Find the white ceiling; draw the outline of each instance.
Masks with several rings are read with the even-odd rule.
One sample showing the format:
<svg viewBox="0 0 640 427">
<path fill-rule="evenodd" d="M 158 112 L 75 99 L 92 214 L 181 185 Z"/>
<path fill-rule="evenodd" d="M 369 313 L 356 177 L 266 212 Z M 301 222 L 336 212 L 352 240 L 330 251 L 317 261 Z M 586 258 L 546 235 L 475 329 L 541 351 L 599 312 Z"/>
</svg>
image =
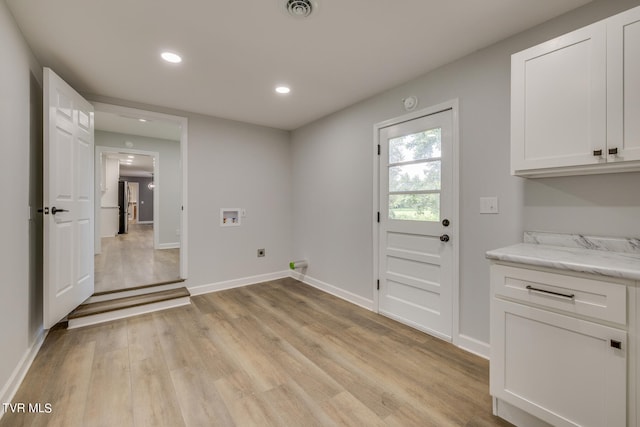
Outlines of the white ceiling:
<svg viewBox="0 0 640 427">
<path fill-rule="evenodd" d="M 151 177 L 153 177 L 154 167 L 154 161 L 153 157 L 145 155 L 115 152 L 104 152 L 104 154 L 107 158 L 118 159 L 120 163 L 119 169 L 120 171 L 120 176 Z"/>
<path fill-rule="evenodd" d="M 52 68 L 80 92 L 199 113 L 290 130 L 400 84 L 481 48 L 589 2 L 584 0 L 319 0 L 317 12 L 307 19 L 293 19 L 283 11 L 284 0 L 54 0 L 6 0 L 22 31 L 41 64 Z M 163 63 L 158 54 L 165 49 L 178 51 L 185 61 L 178 65 Z M 282 83 L 290 85 L 293 91 L 287 96 L 275 95 L 274 86 Z"/>
<path fill-rule="evenodd" d="M 98 107 L 95 112 L 95 129 L 129 135 L 133 135 L 163 139 L 179 142 L 181 138 L 181 129 L 179 125 L 173 122 L 158 119 L 139 116 L 117 114 L 112 112 L 101 111 Z M 139 120 L 144 118 L 144 122 Z"/>
</svg>

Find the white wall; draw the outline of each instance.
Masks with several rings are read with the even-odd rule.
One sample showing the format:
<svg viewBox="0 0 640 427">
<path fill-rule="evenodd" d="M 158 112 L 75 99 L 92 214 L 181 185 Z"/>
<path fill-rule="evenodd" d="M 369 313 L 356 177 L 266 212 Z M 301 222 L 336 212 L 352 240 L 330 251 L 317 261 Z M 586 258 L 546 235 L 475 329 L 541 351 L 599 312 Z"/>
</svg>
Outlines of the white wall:
<svg viewBox="0 0 640 427">
<path fill-rule="evenodd" d="M 468 56 L 407 83 L 331 115 L 295 131 L 292 135 L 292 164 L 294 200 L 293 249 L 294 258 L 309 258 L 308 275 L 368 300 L 373 300 L 372 226 L 373 124 L 404 114 L 400 100 L 410 95 L 418 96 L 422 108 L 456 98 L 460 101 L 461 192 L 460 197 L 460 334 L 464 341 L 478 344 L 479 352 L 489 340 L 489 272 L 484 253 L 488 250 L 521 241 L 523 231 L 530 229 L 615 235 L 640 235 L 640 204 L 638 174 L 576 178 L 563 178 L 528 181 L 509 175 L 510 92 L 510 57 L 513 53 L 639 4 L 635 1 L 601 0 Z M 500 206 L 500 215 L 479 215 L 479 199 L 483 196 L 498 196 Z"/>
<path fill-rule="evenodd" d="M 4 2 L 0 0 L 0 50 L 3 56 L 0 67 L 0 196 L 3 201 L 0 229 L 2 245 L 0 249 L 0 340 L 0 400 L 4 402 L 13 389 L 31 349 L 42 335 L 41 238 L 42 220 L 35 212 L 41 202 L 41 141 L 42 127 L 41 102 L 42 96 L 41 85 L 42 71 L 25 42 Z M 29 219 L 30 204 L 33 212 L 33 220 Z"/>
<path fill-rule="evenodd" d="M 159 245 L 179 245 L 180 237 L 176 232 L 180 227 L 181 187 L 181 181 L 182 173 L 180 161 L 180 141 L 175 141 L 102 131 L 95 131 L 95 146 L 101 146 L 119 148 L 127 148 L 126 141 L 133 143 L 132 149 L 154 152 L 159 152 L 160 184 L 157 189 L 160 204 L 159 209 Z M 116 206 L 117 204 L 117 184 L 116 186 Z"/>
</svg>

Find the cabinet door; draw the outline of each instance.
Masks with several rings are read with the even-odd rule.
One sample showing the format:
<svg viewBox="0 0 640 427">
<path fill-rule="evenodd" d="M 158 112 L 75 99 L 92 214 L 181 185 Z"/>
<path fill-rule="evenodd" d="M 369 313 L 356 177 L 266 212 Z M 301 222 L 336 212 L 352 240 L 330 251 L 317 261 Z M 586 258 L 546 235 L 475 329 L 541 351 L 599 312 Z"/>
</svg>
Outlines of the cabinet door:
<svg viewBox="0 0 640 427">
<path fill-rule="evenodd" d="M 621 161 L 640 160 L 640 8 L 635 8 L 610 18 L 607 22 L 608 66 L 608 149 L 617 149 L 617 154 L 608 156 L 610 161 Z"/>
<path fill-rule="evenodd" d="M 495 299 L 492 302 L 490 378 L 491 394 L 555 426 L 593 426 L 624 427 L 626 423 L 626 353 L 627 339 L 625 331 L 511 302 Z"/>
<path fill-rule="evenodd" d="M 517 174 L 521 170 L 525 170 L 605 163 L 606 157 L 594 156 L 594 150 L 606 150 L 606 23 L 602 21 L 518 53 L 512 56 L 511 155 L 512 174 Z"/>
</svg>

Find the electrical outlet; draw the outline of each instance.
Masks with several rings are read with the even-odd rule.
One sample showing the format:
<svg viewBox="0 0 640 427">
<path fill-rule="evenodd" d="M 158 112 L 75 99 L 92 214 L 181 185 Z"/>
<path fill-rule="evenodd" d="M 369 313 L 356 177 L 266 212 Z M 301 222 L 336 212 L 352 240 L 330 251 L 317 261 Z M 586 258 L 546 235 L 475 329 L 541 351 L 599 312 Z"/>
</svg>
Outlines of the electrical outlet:
<svg viewBox="0 0 640 427">
<path fill-rule="evenodd" d="M 264 248 L 262 248 L 257 250 L 257 256 L 260 257 L 265 257 L 266 252 Z"/>
</svg>

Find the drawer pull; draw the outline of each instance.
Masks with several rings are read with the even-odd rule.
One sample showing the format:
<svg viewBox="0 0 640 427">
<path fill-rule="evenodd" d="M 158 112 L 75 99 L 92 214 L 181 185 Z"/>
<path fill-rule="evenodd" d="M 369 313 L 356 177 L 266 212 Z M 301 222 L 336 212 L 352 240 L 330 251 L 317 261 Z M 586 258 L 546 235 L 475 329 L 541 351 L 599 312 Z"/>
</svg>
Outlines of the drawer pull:
<svg viewBox="0 0 640 427">
<path fill-rule="evenodd" d="M 566 298 L 573 300 L 575 298 L 575 294 L 566 294 L 547 290 L 543 289 L 536 288 L 530 285 L 526 285 L 526 289 L 531 291 L 549 294 Z"/>
</svg>

